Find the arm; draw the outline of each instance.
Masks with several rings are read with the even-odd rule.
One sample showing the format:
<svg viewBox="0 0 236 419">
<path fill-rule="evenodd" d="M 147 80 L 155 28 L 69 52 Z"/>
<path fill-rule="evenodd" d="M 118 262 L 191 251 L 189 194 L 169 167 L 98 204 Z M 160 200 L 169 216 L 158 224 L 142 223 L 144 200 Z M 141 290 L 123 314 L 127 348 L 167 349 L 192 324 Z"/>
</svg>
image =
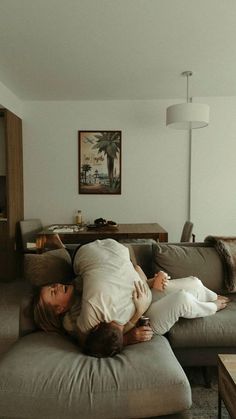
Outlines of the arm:
<svg viewBox="0 0 236 419">
<path fill-rule="evenodd" d="M 144 285 L 145 282 L 148 283 L 149 287 L 155 289 L 159 291 L 163 291 L 168 284 L 170 277 L 165 272 L 161 271 L 155 274 L 153 278 L 148 279 L 140 266 L 136 265 L 134 267 L 136 271 L 139 275 L 142 281 L 135 282 L 135 290 L 133 296 L 134 302 L 136 309 L 135 313 L 129 321 L 124 328 L 124 334 L 133 328 L 134 328 L 137 322 L 142 315 L 146 310 L 146 304 L 145 306 L 147 295 L 146 287 Z"/>
<path fill-rule="evenodd" d="M 153 332 L 150 326 L 142 326 L 140 327 L 135 327 L 127 332 L 123 337 L 123 342 L 124 346 L 137 343 L 151 340 L 153 336 Z"/>
<path fill-rule="evenodd" d="M 147 290 L 143 283 L 139 281 L 140 282 L 135 283 L 135 289 L 133 293 L 133 297 L 136 310 L 129 322 L 125 325 L 124 330 L 123 342 L 124 346 L 137 343 L 151 340 L 153 336 L 153 332 L 150 326 L 146 326 L 136 327 L 137 322 L 146 309 Z"/>
<path fill-rule="evenodd" d="M 147 290 L 145 286 L 142 281 L 134 282 L 135 288 L 133 292 L 133 298 L 134 304 L 136 309 L 134 314 L 130 320 L 129 321 L 124 327 L 124 334 L 126 333 L 133 328 L 134 328 L 137 322 L 144 312 L 146 311 L 147 307 L 147 303 L 148 295 Z"/>
<path fill-rule="evenodd" d="M 142 309 L 141 300 L 142 302 L 142 287 L 137 289 L 137 286 L 134 292 L 134 300 L 136 308 L 136 311 L 133 316 L 130 320 L 125 326 L 124 331 L 124 335 L 123 340 L 124 346 L 137 343 L 151 340 L 153 336 L 153 332 L 150 326 L 135 327 L 135 325 L 138 320 L 144 312 Z M 154 277 L 147 280 L 146 276 L 140 267 L 136 265 L 135 269 L 139 275 L 142 280 L 146 279 L 150 288 L 157 289 L 159 291 L 163 291 L 166 287 L 169 281 L 168 276 L 165 272 L 161 271 L 154 276 Z"/>
<path fill-rule="evenodd" d="M 78 342 L 80 346 L 82 346 L 84 342 L 86 335 L 85 333 L 81 332 L 79 325 L 77 325 L 77 320 L 80 318 L 81 306 L 80 304 L 75 304 L 72 309 L 72 310 L 65 313 L 62 323 L 63 327 L 64 330 Z"/>
<path fill-rule="evenodd" d="M 165 272 L 161 271 L 155 274 L 156 275 L 152 278 L 148 279 L 147 278 L 141 267 L 138 265 L 134 266 L 134 267 L 136 271 L 139 275 L 140 277 L 143 281 L 148 283 L 150 289 L 152 288 L 156 289 L 160 291 L 163 291 L 166 287 L 167 286 L 169 277 Z"/>
</svg>

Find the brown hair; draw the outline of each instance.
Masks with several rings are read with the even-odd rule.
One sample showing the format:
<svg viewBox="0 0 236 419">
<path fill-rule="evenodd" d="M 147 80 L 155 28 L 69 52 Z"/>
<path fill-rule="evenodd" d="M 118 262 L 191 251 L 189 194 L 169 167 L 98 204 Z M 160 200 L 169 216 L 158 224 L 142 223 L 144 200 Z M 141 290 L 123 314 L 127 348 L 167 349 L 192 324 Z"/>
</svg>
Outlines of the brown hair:
<svg viewBox="0 0 236 419">
<path fill-rule="evenodd" d="M 98 358 L 107 357 L 111 357 L 121 352 L 123 348 L 123 332 L 119 329 L 110 323 L 102 322 L 100 324 L 90 331 L 86 338 L 83 349 L 83 352 L 87 355 L 93 356 Z"/>
<path fill-rule="evenodd" d="M 62 322 L 62 316 L 55 313 L 55 311 L 51 305 L 44 302 L 40 299 L 41 287 L 37 287 L 34 291 L 33 309 L 34 321 L 37 326 L 37 327 L 46 332 L 56 332 L 63 333 Z"/>
</svg>

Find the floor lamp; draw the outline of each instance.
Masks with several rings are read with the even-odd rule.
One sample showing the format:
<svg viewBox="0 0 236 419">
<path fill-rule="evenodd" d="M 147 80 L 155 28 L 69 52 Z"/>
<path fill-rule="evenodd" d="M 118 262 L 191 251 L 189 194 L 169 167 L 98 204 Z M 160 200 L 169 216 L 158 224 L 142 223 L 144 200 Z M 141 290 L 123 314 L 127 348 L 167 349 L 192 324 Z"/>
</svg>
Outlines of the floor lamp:
<svg viewBox="0 0 236 419">
<path fill-rule="evenodd" d="M 205 127 L 209 124 L 209 106 L 206 104 L 197 103 L 193 103 L 189 95 L 189 78 L 193 75 L 193 71 L 184 71 L 181 75 L 187 78 L 187 101 L 184 103 L 176 104 L 168 107 L 166 113 L 166 125 L 171 128 L 181 130 L 187 130 L 189 138 L 189 155 L 188 178 L 188 219 L 190 222 L 191 212 L 191 195 L 192 157 L 192 130 Z"/>
</svg>

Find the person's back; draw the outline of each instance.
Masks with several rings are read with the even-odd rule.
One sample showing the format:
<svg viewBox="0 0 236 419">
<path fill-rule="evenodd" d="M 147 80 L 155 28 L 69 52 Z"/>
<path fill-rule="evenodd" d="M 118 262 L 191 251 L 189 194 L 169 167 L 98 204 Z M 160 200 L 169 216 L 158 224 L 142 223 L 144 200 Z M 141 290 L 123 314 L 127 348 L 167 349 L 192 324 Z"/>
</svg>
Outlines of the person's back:
<svg viewBox="0 0 236 419">
<path fill-rule="evenodd" d="M 83 279 L 83 291 L 81 312 L 77 320 L 77 326 L 82 333 L 87 333 L 101 322 L 108 322 L 114 321 L 123 325 L 127 323 L 135 312 L 135 307 L 132 297 L 134 289 L 134 281 L 140 281 L 140 277 L 134 268 L 130 260 L 129 251 L 125 246 L 112 239 L 104 239 L 89 243 L 81 247 L 77 252 L 75 256 L 74 265 L 75 273 L 79 274 Z M 147 306 L 151 303 L 151 292 L 146 281 L 145 284 L 149 296 Z"/>
</svg>

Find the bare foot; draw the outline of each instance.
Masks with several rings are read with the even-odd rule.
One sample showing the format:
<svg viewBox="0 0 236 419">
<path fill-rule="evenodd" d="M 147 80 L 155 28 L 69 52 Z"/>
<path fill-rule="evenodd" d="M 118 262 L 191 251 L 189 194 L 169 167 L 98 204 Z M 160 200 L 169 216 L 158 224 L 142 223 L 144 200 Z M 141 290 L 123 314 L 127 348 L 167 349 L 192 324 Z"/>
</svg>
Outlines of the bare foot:
<svg viewBox="0 0 236 419">
<path fill-rule="evenodd" d="M 65 248 L 65 246 L 61 240 L 59 234 L 52 234 L 47 236 L 47 242 L 50 246 L 50 243 L 53 247 L 58 248 Z"/>
<path fill-rule="evenodd" d="M 54 249 L 65 248 L 65 246 L 62 242 L 58 234 L 52 233 L 54 234 L 43 234 L 38 237 L 36 241 L 36 245 L 37 249 L 41 249 L 43 251 L 44 249 L 48 249 L 52 250 Z"/>
<path fill-rule="evenodd" d="M 230 299 L 226 296 L 218 295 L 217 298 L 219 300 L 221 300 L 225 302 L 230 302 Z"/>
<path fill-rule="evenodd" d="M 222 300 L 223 299 L 218 299 L 215 301 L 213 302 L 215 303 L 217 307 L 217 311 L 221 310 L 225 308 L 226 308 L 227 304 L 227 302 Z"/>
</svg>

